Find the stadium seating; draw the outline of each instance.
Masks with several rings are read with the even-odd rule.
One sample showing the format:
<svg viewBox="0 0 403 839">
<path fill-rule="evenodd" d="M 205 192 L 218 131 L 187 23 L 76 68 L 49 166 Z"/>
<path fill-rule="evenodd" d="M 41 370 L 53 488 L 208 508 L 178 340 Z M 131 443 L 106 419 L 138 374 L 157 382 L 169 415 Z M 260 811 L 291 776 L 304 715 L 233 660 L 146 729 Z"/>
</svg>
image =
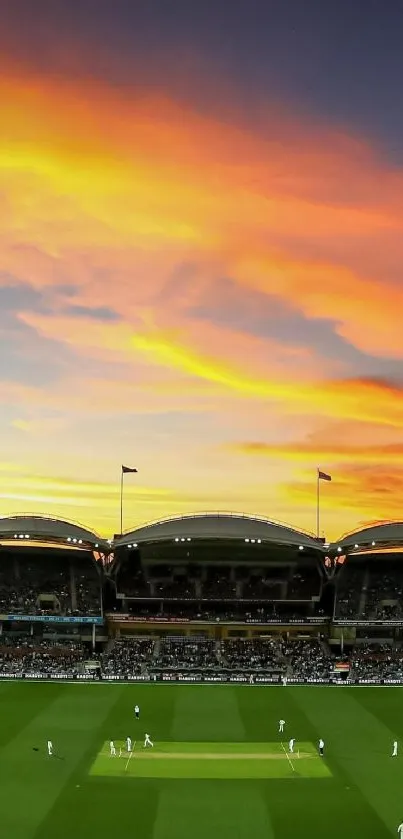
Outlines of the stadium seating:
<svg viewBox="0 0 403 839">
<path fill-rule="evenodd" d="M 84 556 L 73 563 L 68 556 L 49 556 L 45 551 L 42 555 L 36 551 L 29 554 L 17 553 L 13 555 L 5 553 L 2 557 L 0 579 L 0 608 L 2 612 L 11 614 L 78 615 L 100 615 L 102 610 L 101 599 L 101 578 L 93 562 Z"/>
</svg>

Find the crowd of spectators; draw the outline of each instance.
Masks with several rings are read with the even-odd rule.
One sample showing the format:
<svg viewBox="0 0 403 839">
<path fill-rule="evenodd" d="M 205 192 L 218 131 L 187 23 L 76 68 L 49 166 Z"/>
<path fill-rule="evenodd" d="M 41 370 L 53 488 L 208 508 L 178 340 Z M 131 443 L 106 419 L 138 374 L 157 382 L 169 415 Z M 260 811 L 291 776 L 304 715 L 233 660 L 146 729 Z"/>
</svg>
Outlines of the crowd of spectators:
<svg viewBox="0 0 403 839">
<path fill-rule="evenodd" d="M 403 651 L 400 649 L 395 649 L 391 644 L 379 643 L 370 644 L 356 647 L 351 657 L 351 678 L 360 679 L 403 679 Z"/>
<path fill-rule="evenodd" d="M 214 670 L 220 667 L 220 659 L 218 646 L 215 641 L 203 638 L 199 638 L 194 638 L 173 639 L 167 638 L 162 640 L 159 644 L 158 652 L 154 662 L 154 667 L 156 671 L 161 671 L 165 672 L 174 671 L 201 671 Z"/>
<path fill-rule="evenodd" d="M 0 611 L 7 614 L 46 615 L 101 615 L 101 581 L 97 569 L 91 560 L 84 556 L 79 563 L 72 564 L 67 556 L 62 557 L 39 555 L 13 557 L 7 556 L 2 557 L 0 577 Z"/>
<path fill-rule="evenodd" d="M 102 672 L 110 676 L 126 676 L 146 673 L 152 662 L 153 658 L 155 641 L 151 639 L 144 639 L 133 638 L 129 639 L 118 639 L 112 643 L 112 646 L 103 653 L 101 657 L 101 664 Z"/>
<path fill-rule="evenodd" d="M 264 575 L 251 575 L 249 579 L 243 583 L 242 590 L 242 597 L 245 599 L 249 599 L 272 600 L 280 599 L 285 596 L 286 582 L 279 580 L 275 577 Z"/>
<path fill-rule="evenodd" d="M 118 572 L 116 580 L 116 591 L 124 598 L 151 598 L 162 599 L 169 598 L 202 600 L 257 600 L 264 601 L 287 600 L 304 600 L 309 601 L 320 594 L 321 580 L 318 568 L 313 564 L 263 568 L 223 565 L 215 565 L 204 567 L 190 565 L 179 570 L 167 565 L 155 565 L 148 568 L 141 565 L 137 557 L 130 562 L 126 562 Z"/>
<path fill-rule="evenodd" d="M 209 602 L 166 601 L 162 604 L 137 600 L 129 600 L 120 604 L 120 611 L 147 620 L 163 620 L 178 619 L 198 621 L 237 622 L 256 624 L 271 622 L 286 623 L 311 620 L 324 621 L 328 618 L 322 609 L 315 604 L 315 609 L 305 607 L 296 608 L 294 604 L 281 603 L 281 604 L 268 603 L 263 606 L 239 601 L 233 603 Z"/>
<path fill-rule="evenodd" d="M 225 666 L 232 670 L 238 670 L 251 672 L 260 671 L 280 673 L 284 671 L 285 663 L 280 641 L 276 639 L 240 639 L 227 639 L 221 642 L 221 659 Z"/>
<path fill-rule="evenodd" d="M 323 638 L 287 640 L 280 638 L 233 638 L 217 641 L 203 637 L 179 637 L 151 638 L 126 637 L 109 641 L 104 652 L 99 656 L 79 640 L 61 639 L 52 640 L 29 635 L 13 637 L 2 635 L 0 639 L 0 676 L 64 675 L 73 678 L 84 673 L 89 660 L 98 673 L 105 677 L 127 678 L 140 675 L 146 678 L 159 678 L 173 674 L 192 675 L 213 675 L 225 678 L 230 674 L 254 677 L 260 674 L 276 678 L 287 676 L 288 679 L 309 680 L 335 678 L 335 663 L 343 661 L 348 665 L 343 675 L 351 681 L 394 679 L 403 681 L 403 649 L 391 643 L 359 643 L 348 655 L 332 654 Z"/>
<path fill-rule="evenodd" d="M 337 582 L 335 617 L 343 619 L 353 619 L 358 618 L 362 592 L 365 576 L 365 567 L 362 563 L 356 565 L 348 563 L 342 567 Z"/>
<path fill-rule="evenodd" d="M 80 563 L 75 565 L 74 574 L 76 593 L 76 614 L 95 615 L 100 615 L 102 611 L 102 584 L 100 576 L 97 569 L 93 563 L 84 564 Z"/>
<path fill-rule="evenodd" d="M 162 599 L 179 598 L 187 600 L 188 599 L 194 599 L 196 595 L 194 583 L 186 578 L 181 577 L 177 578 L 172 578 L 174 579 L 163 582 L 154 583 L 154 596 Z"/>
<path fill-rule="evenodd" d="M 0 672 L 4 674 L 21 674 L 40 673 L 51 676 L 63 673 L 72 677 L 81 672 L 83 663 L 89 656 L 88 650 L 80 641 L 62 640 L 52 641 L 44 639 L 36 639 L 29 636 L 13 638 L 1 636 L 0 641 Z"/>
<path fill-rule="evenodd" d="M 387 561 L 383 561 L 381 567 L 375 567 L 373 563 L 368 567 L 368 583 L 366 589 L 365 604 L 363 618 L 371 620 L 398 620 L 402 619 L 403 612 L 402 608 L 403 588 L 403 574 L 396 562 L 393 564 Z"/>
<path fill-rule="evenodd" d="M 332 669 L 333 663 L 329 651 L 324 642 L 317 639 L 307 639 L 288 642 L 283 643 L 283 651 L 288 667 L 288 671 L 291 677 L 307 679 L 324 679 L 329 677 Z"/>
<path fill-rule="evenodd" d="M 403 572 L 398 562 L 394 561 L 383 560 L 380 564 L 373 562 L 367 562 L 348 563 L 342 568 L 337 581 L 337 592 L 335 612 L 335 617 L 341 619 L 381 621 L 403 620 Z"/>
</svg>

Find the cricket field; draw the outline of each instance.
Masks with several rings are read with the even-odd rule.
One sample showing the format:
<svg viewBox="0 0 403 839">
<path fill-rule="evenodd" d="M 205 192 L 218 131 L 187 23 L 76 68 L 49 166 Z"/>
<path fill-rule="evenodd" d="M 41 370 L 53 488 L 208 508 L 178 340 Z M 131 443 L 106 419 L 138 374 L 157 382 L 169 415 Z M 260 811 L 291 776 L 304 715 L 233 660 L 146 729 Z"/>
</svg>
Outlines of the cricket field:
<svg viewBox="0 0 403 839">
<path fill-rule="evenodd" d="M 390 838 L 403 818 L 403 688 L 393 687 L 249 686 L 162 684 L 64 684 L 1 682 L 0 687 L 0 823 L 3 836 L 15 839 L 106 839 L 113 835 L 153 839 L 288 839 L 293 835 L 310 839 L 352 839 L 361 836 L 371 839 Z M 392 742 L 402 740 L 402 754 L 392 759 Z M 147 731 L 155 744 L 153 749 L 143 749 L 144 735 Z M 318 756 L 317 745 L 320 736 L 325 740 L 325 757 Z M 126 736 L 131 736 L 134 746 L 132 756 L 125 751 Z M 55 753 L 50 759 L 45 748 L 48 738 L 53 741 Z M 285 733 L 278 735 L 278 719 L 286 720 Z M 288 754 L 288 740 L 295 737 L 295 754 Z M 115 741 L 117 757 L 109 755 L 109 740 Z M 140 721 L 134 718 L 134 704 L 141 705 Z"/>
</svg>

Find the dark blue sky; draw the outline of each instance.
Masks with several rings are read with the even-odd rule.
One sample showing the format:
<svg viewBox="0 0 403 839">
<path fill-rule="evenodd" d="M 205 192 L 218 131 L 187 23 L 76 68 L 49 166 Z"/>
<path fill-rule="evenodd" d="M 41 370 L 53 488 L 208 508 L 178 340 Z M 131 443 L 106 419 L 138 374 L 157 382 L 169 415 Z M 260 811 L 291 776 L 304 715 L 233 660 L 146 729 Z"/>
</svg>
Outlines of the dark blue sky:
<svg viewBox="0 0 403 839">
<path fill-rule="evenodd" d="M 50 71 L 58 71 L 70 75 L 83 72 L 119 83 L 161 85 L 163 79 L 175 84 L 179 94 L 196 98 L 195 75 L 199 77 L 201 102 L 214 108 L 214 75 L 224 84 L 237 89 L 238 101 L 245 112 L 268 99 L 290 104 L 301 111 L 350 128 L 381 143 L 389 155 L 397 161 L 402 159 L 403 111 L 401 89 L 403 74 L 403 3 L 399 0 L 265 0 L 177 1 L 81 0 L 78 4 L 54 0 L 16 0 L 0 17 L 1 26 L 0 43 L 2 53 Z"/>
</svg>

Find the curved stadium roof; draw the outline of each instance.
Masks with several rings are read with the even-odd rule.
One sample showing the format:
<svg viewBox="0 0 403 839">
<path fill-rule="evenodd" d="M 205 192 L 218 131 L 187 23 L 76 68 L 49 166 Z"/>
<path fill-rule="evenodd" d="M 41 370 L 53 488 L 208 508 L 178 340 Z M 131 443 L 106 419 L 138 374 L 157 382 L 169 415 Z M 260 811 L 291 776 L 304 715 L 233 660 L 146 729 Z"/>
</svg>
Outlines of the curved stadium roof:
<svg viewBox="0 0 403 839">
<path fill-rule="evenodd" d="M 95 533 L 78 524 L 55 518 L 44 516 L 23 514 L 0 518 L 0 539 L 7 540 L 29 536 L 31 540 L 39 540 L 53 542 L 69 542 L 75 540 L 74 544 L 81 544 L 89 546 L 106 546 L 106 542 Z"/>
<path fill-rule="evenodd" d="M 340 548 L 345 551 L 357 549 L 374 548 L 391 548 L 403 545 L 403 522 L 379 522 L 367 526 L 361 529 L 345 535 L 339 540 L 330 546 L 330 549 L 336 551 Z"/>
<path fill-rule="evenodd" d="M 324 547 L 311 536 L 281 524 L 275 523 L 263 518 L 231 513 L 201 513 L 166 519 L 143 526 L 124 534 L 115 541 L 114 546 L 116 548 L 133 544 L 142 544 L 169 541 L 178 538 L 188 538 L 202 540 L 235 540 L 256 539 L 281 545 L 290 546 L 301 546 L 321 551 Z"/>
</svg>

